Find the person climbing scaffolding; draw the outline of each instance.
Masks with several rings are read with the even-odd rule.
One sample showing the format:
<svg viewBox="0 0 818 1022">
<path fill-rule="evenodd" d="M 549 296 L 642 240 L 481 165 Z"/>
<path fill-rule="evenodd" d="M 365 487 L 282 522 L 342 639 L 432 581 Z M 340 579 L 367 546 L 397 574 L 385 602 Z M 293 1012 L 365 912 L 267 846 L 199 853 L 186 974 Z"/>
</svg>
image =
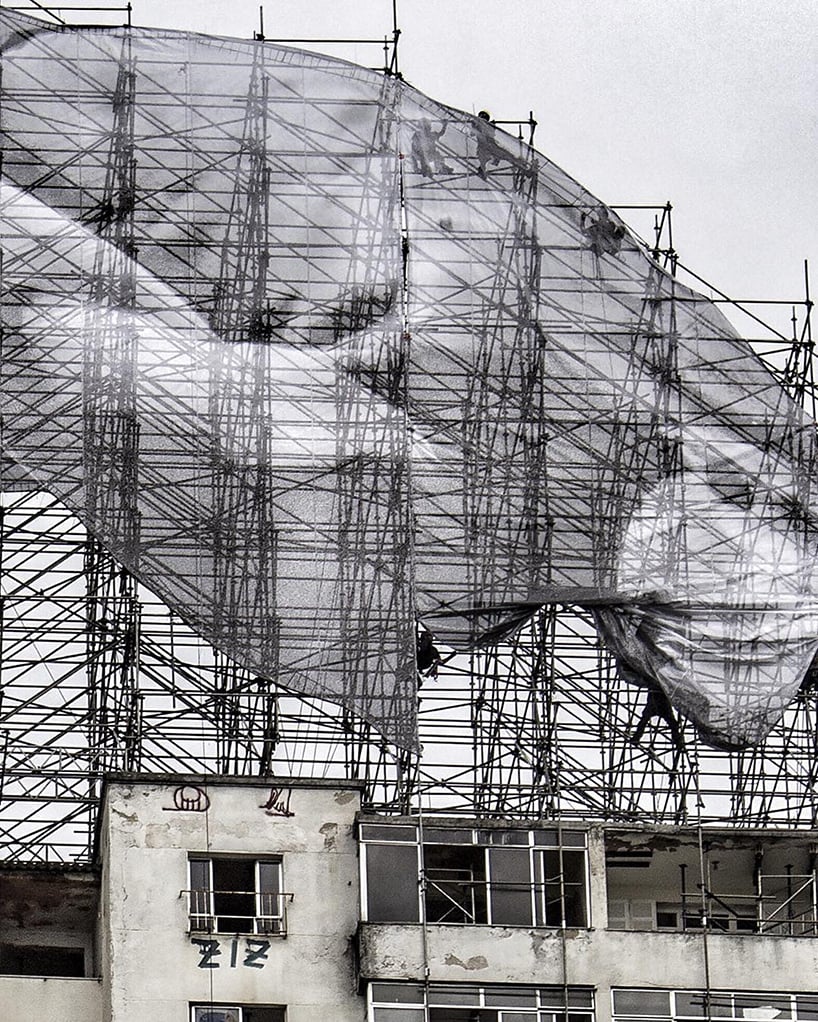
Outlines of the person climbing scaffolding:
<svg viewBox="0 0 818 1022">
<path fill-rule="evenodd" d="M 431 121 L 427 118 L 421 118 L 412 137 L 410 152 L 414 171 L 432 179 L 437 174 L 452 173 L 452 167 L 447 164 L 438 144 L 446 130 L 446 125 L 442 122 L 436 131 L 433 127 Z"/>
</svg>

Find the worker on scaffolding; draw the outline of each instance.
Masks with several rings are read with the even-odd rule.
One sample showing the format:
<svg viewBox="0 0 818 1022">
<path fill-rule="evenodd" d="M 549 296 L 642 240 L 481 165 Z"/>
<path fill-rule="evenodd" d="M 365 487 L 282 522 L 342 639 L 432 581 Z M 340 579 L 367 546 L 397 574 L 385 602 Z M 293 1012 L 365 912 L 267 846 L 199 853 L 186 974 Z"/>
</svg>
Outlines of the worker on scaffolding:
<svg viewBox="0 0 818 1022">
<path fill-rule="evenodd" d="M 425 628 L 421 628 L 418 633 L 416 643 L 416 656 L 419 686 L 422 682 L 421 679 L 425 677 L 437 678 L 438 668 L 442 658 L 434 643 L 434 639 L 431 633 Z"/>
<path fill-rule="evenodd" d="M 431 121 L 427 118 L 421 118 L 411 140 L 410 152 L 414 171 L 432 179 L 437 174 L 452 173 L 452 167 L 447 164 L 439 146 L 439 142 L 446 130 L 446 125 L 442 122 L 436 131 L 433 127 Z"/>
<path fill-rule="evenodd" d="M 604 255 L 615 255 L 619 253 L 625 234 L 625 228 L 611 219 L 609 209 L 603 205 L 599 205 L 593 212 L 587 211 L 582 212 L 580 222 L 580 228 L 587 239 L 589 248 L 598 258 Z"/>
<path fill-rule="evenodd" d="M 485 180 L 488 164 L 497 165 L 502 160 L 516 165 L 522 162 L 497 143 L 495 136 L 495 128 L 490 115 L 487 111 L 481 110 L 473 120 L 472 131 L 477 143 L 478 176 Z"/>
<path fill-rule="evenodd" d="M 678 749 L 682 748 L 682 738 L 677 719 L 670 702 L 665 693 L 655 685 L 648 685 L 647 690 L 647 695 L 644 707 L 636 728 L 630 738 L 631 744 L 638 745 L 644 736 L 649 723 L 655 719 L 664 722 L 668 727 L 672 740 L 674 748 Z"/>
</svg>

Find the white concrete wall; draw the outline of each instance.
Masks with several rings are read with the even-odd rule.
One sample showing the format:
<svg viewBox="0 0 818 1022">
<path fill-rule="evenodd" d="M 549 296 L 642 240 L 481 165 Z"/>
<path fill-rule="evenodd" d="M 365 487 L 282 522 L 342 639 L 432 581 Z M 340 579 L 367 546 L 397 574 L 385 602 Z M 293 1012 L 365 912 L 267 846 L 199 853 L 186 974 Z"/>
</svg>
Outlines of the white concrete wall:
<svg viewBox="0 0 818 1022">
<path fill-rule="evenodd" d="M 0 1018 L 5 1022 L 98 1022 L 102 1017 L 102 990 L 100 981 L 96 979 L 22 977 L 0 976 Z"/>
<path fill-rule="evenodd" d="M 278 800 L 287 802 L 290 817 L 265 808 L 271 792 L 270 784 L 201 784 L 209 807 L 204 811 L 178 809 L 174 796 L 176 784 L 112 784 L 108 789 L 104 820 L 108 863 L 103 878 L 103 901 L 110 913 L 109 927 L 102 935 L 103 968 L 110 982 L 111 1022 L 138 1022 L 159 1017 L 165 1022 L 189 1022 L 189 1002 L 286 1004 L 288 1022 L 314 1022 L 315 1018 L 362 1022 L 365 1004 L 356 989 L 353 940 L 358 918 L 358 868 L 353 826 L 360 799 L 356 789 L 338 787 L 334 790 L 291 783 Z M 202 968 L 202 957 L 188 930 L 188 857 L 189 853 L 283 856 L 283 888 L 295 895 L 288 909 L 288 937 L 271 939 L 267 957 L 257 969 L 246 964 L 246 940 L 216 934 L 221 954 L 211 960 L 219 968 Z"/>
<path fill-rule="evenodd" d="M 101 861 L 101 870 L 98 917 L 95 938 L 95 960 L 101 979 L 102 1006 L 100 1018 L 102 1022 L 111 1022 L 112 1018 L 111 978 L 110 974 L 112 941 L 111 934 L 111 894 L 109 850 L 109 822 L 108 818 L 109 808 L 107 804 L 103 808 L 103 824 L 99 829 L 97 853 Z"/>
<path fill-rule="evenodd" d="M 643 933 L 596 930 L 552 930 L 503 927 L 429 925 L 426 937 L 426 954 L 432 982 L 563 984 L 589 985 L 597 988 L 597 1021 L 606 1022 L 610 1012 L 610 987 L 623 986 L 701 989 L 705 987 L 704 939 L 701 934 Z M 707 937 L 711 988 L 769 991 L 814 990 L 818 967 L 818 940 L 752 935 L 712 934 Z M 361 974 L 369 980 L 422 980 L 424 975 L 424 939 L 421 925 L 364 924 L 360 928 Z"/>
<path fill-rule="evenodd" d="M 591 827 L 588 832 L 588 856 L 590 901 L 589 908 L 589 926 L 597 928 L 605 928 L 608 924 L 608 901 L 607 876 L 605 858 L 605 843 L 604 830 L 599 827 Z"/>
</svg>

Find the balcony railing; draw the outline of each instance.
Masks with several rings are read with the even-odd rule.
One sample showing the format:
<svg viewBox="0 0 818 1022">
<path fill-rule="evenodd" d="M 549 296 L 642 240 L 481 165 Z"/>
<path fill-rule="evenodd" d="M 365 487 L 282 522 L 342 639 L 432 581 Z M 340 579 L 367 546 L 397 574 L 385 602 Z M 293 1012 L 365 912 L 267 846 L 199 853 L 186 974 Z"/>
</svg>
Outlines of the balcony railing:
<svg viewBox="0 0 818 1022">
<path fill-rule="evenodd" d="M 181 890 L 180 897 L 187 895 L 189 907 L 189 933 L 236 933 L 283 937 L 287 937 L 287 905 L 293 901 L 294 893 L 286 892 L 269 893 L 253 891 L 229 891 L 202 889 Z"/>
</svg>

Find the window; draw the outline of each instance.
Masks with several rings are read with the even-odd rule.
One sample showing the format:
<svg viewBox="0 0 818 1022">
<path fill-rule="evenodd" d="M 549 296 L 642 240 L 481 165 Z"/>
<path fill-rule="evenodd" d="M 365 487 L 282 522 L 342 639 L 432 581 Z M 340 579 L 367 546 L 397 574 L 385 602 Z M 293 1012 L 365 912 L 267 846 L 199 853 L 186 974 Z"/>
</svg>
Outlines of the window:
<svg viewBox="0 0 818 1022">
<path fill-rule="evenodd" d="M 365 919 L 376 922 L 420 922 L 419 875 L 423 870 L 425 895 L 423 906 L 427 923 L 559 927 L 585 927 L 588 919 L 586 833 L 559 829 L 528 830 L 520 829 L 473 830 L 469 828 L 425 827 L 422 851 L 416 827 L 361 824 Z"/>
<path fill-rule="evenodd" d="M 431 923 L 488 923 L 485 850 L 474 846 L 424 845 L 423 852 L 426 886 L 425 904 L 427 921 Z"/>
<path fill-rule="evenodd" d="M 363 860 L 362 894 L 368 920 L 380 922 L 420 922 L 419 884 L 420 868 L 417 828 L 413 826 L 386 826 L 363 824 L 361 830 Z"/>
<path fill-rule="evenodd" d="M 818 1015 L 818 996 L 814 994 L 768 993 L 748 993 L 724 991 L 711 991 L 709 996 L 703 991 L 619 989 L 612 991 L 613 1010 L 612 1017 L 615 1022 L 634 1022 L 638 1020 L 661 1020 L 665 1022 L 679 1022 L 717 1018 L 726 1022 L 744 1020 L 748 1022 L 781 1022 L 815 1020 Z"/>
<path fill-rule="evenodd" d="M 425 995 L 423 986 L 409 983 L 374 983 L 369 988 L 370 1022 L 425 1022 L 427 1010 L 429 1022 L 567 1022 L 594 1022 L 593 992 L 589 988 L 573 987 L 557 987 L 473 986 L 465 984 L 432 984 Z"/>
<path fill-rule="evenodd" d="M 0 944 L 0 975 L 27 975 L 61 977 L 85 977 L 84 949 L 79 947 Z"/>
<path fill-rule="evenodd" d="M 698 899 L 687 904 L 636 899 L 611 899 L 608 908 L 608 928 L 613 929 L 637 930 L 694 931 L 703 929 L 701 904 Z M 709 902 L 711 909 L 707 919 L 709 931 L 718 932 L 754 933 L 760 930 L 752 906 L 742 905 L 732 906 L 723 901 L 710 898 Z"/>
<path fill-rule="evenodd" d="M 638 899 L 625 900 L 621 899 L 611 899 L 608 905 L 608 928 L 613 929 L 638 930 L 653 930 L 654 928 L 675 929 L 678 921 L 675 915 L 671 918 L 668 907 L 660 919 L 659 907 L 652 900 Z"/>
<path fill-rule="evenodd" d="M 537 912 L 536 923 L 542 926 L 575 927 L 585 926 L 587 917 L 586 878 L 586 857 L 583 833 L 571 832 L 563 833 L 561 842 L 557 840 L 558 836 L 552 832 L 541 832 L 547 836 L 542 841 L 552 846 L 534 849 L 535 884 L 538 897 L 536 901 Z M 582 840 L 582 848 L 566 847 L 569 841 L 574 845 L 578 844 L 578 839 Z"/>
<path fill-rule="evenodd" d="M 191 857 L 189 861 L 190 877 L 189 925 L 192 932 L 241 933 L 254 933 L 286 935 L 286 904 L 292 896 L 282 891 L 282 864 L 280 859 L 272 858 L 261 859 L 217 857 L 207 858 Z"/>
<path fill-rule="evenodd" d="M 260 1005 L 214 1005 L 192 1005 L 191 1022 L 285 1022 L 285 1010 L 284 1006 Z"/>
</svg>

